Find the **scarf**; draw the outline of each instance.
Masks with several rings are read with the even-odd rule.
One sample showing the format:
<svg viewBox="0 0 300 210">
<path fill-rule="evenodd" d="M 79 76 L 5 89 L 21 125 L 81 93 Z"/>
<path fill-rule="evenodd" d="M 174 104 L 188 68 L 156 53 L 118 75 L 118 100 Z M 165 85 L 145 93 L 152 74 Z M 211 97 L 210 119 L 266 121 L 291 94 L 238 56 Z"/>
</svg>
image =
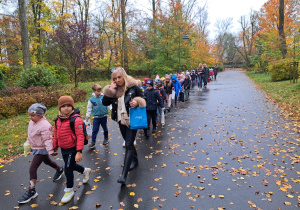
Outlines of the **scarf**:
<svg viewBox="0 0 300 210">
<path fill-rule="evenodd" d="M 118 99 L 118 111 L 117 109 L 118 122 L 122 121 L 121 122 L 121 124 L 126 126 L 129 127 L 130 127 L 130 119 L 127 113 L 125 104 L 124 100 L 124 96 L 123 96 Z"/>
<path fill-rule="evenodd" d="M 71 112 L 67 114 L 62 114 L 59 110 L 59 114 L 58 115 L 60 119 L 66 119 L 70 117 L 72 113 L 73 115 L 74 111 L 73 109 Z"/>
</svg>

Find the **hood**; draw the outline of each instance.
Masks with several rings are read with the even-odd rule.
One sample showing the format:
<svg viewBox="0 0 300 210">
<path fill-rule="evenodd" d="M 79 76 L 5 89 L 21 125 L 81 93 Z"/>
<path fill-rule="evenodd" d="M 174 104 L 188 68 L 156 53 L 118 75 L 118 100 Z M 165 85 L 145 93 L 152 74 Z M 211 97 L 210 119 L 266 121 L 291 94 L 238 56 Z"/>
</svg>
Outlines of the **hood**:
<svg viewBox="0 0 300 210">
<path fill-rule="evenodd" d="M 178 81 L 177 78 L 176 74 L 173 74 L 171 78 L 171 80 L 175 80 Z"/>
</svg>

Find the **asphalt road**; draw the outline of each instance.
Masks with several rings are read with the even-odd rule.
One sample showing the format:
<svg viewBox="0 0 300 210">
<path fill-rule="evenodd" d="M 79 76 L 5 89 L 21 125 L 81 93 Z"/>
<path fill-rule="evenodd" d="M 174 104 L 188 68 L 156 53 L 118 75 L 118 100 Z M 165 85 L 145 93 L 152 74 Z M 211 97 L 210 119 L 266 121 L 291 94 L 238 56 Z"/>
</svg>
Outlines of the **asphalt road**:
<svg viewBox="0 0 300 210">
<path fill-rule="evenodd" d="M 175 209 L 179 210 L 194 209 L 232 209 L 236 210 L 251 209 L 299 209 L 297 200 L 300 190 L 300 182 L 299 151 L 300 135 L 290 121 L 277 109 L 242 71 L 234 70 L 228 70 L 219 74 L 217 80 L 208 84 L 207 90 L 198 91 L 196 87 L 191 92 L 190 100 L 184 103 L 180 103 L 166 117 L 166 124 L 163 129 L 160 125 L 157 134 L 146 140 L 141 131 L 137 139 L 137 148 L 139 160 L 139 166 L 128 175 L 127 186 L 121 187 L 117 180 L 121 173 L 124 154 L 123 141 L 116 123 L 109 119 L 110 144 L 106 147 L 101 145 L 104 136 L 100 132 L 96 151 L 92 151 L 86 148 L 83 153 L 83 165 L 92 168 L 91 178 L 88 184 L 82 185 L 82 175 L 75 174 L 75 187 L 76 191 L 74 200 L 62 206 L 58 205 L 63 194 L 65 176 L 58 182 L 52 183 L 53 169 L 43 164 L 38 171 L 38 181 L 36 189 L 40 196 L 25 204 L 19 205 L 17 200 L 25 192 L 24 187 L 28 187 L 30 161 L 33 156 L 21 157 L 0 169 L 0 210 L 16 209 L 32 209 L 31 204 L 39 204 L 35 209 L 68 209 L 72 207 L 80 209 L 96 209 L 95 204 L 101 204 L 100 209 L 140 209 L 144 210 L 161 209 Z M 63 161 L 59 155 L 57 162 L 63 166 Z M 57 202 L 57 207 L 52 203 Z"/>
</svg>

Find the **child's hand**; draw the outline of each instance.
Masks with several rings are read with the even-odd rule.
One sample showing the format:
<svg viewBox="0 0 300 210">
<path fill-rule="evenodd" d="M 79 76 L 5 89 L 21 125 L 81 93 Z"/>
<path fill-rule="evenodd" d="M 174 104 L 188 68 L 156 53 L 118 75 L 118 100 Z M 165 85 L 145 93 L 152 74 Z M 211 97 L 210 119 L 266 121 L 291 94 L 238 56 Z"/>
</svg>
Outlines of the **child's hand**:
<svg viewBox="0 0 300 210">
<path fill-rule="evenodd" d="M 166 108 L 162 108 L 162 111 L 166 110 L 164 109 Z"/>
<path fill-rule="evenodd" d="M 77 162 L 80 162 L 82 159 L 82 153 L 78 152 L 77 153 L 75 157 L 75 161 Z"/>
<path fill-rule="evenodd" d="M 131 108 L 134 108 L 138 106 L 138 102 L 135 100 L 133 100 L 129 102 Z"/>
<path fill-rule="evenodd" d="M 58 152 L 56 151 L 54 151 L 51 155 L 55 157 L 56 156 L 58 155 Z"/>
<path fill-rule="evenodd" d="M 117 88 L 117 86 L 116 82 L 112 81 L 111 86 L 110 84 L 110 88 L 115 89 Z"/>
</svg>

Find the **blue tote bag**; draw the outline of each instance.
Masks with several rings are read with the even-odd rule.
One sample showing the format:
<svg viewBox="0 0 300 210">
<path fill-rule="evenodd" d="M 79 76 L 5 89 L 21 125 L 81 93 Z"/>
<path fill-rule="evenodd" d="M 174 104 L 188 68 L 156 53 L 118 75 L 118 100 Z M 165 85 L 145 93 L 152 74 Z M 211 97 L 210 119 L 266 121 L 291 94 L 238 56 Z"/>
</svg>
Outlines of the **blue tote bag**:
<svg viewBox="0 0 300 210">
<path fill-rule="evenodd" d="M 147 122 L 147 118 L 146 107 L 140 108 L 141 107 L 138 107 L 134 108 L 130 108 L 130 129 L 143 129 L 148 128 Z"/>
</svg>

